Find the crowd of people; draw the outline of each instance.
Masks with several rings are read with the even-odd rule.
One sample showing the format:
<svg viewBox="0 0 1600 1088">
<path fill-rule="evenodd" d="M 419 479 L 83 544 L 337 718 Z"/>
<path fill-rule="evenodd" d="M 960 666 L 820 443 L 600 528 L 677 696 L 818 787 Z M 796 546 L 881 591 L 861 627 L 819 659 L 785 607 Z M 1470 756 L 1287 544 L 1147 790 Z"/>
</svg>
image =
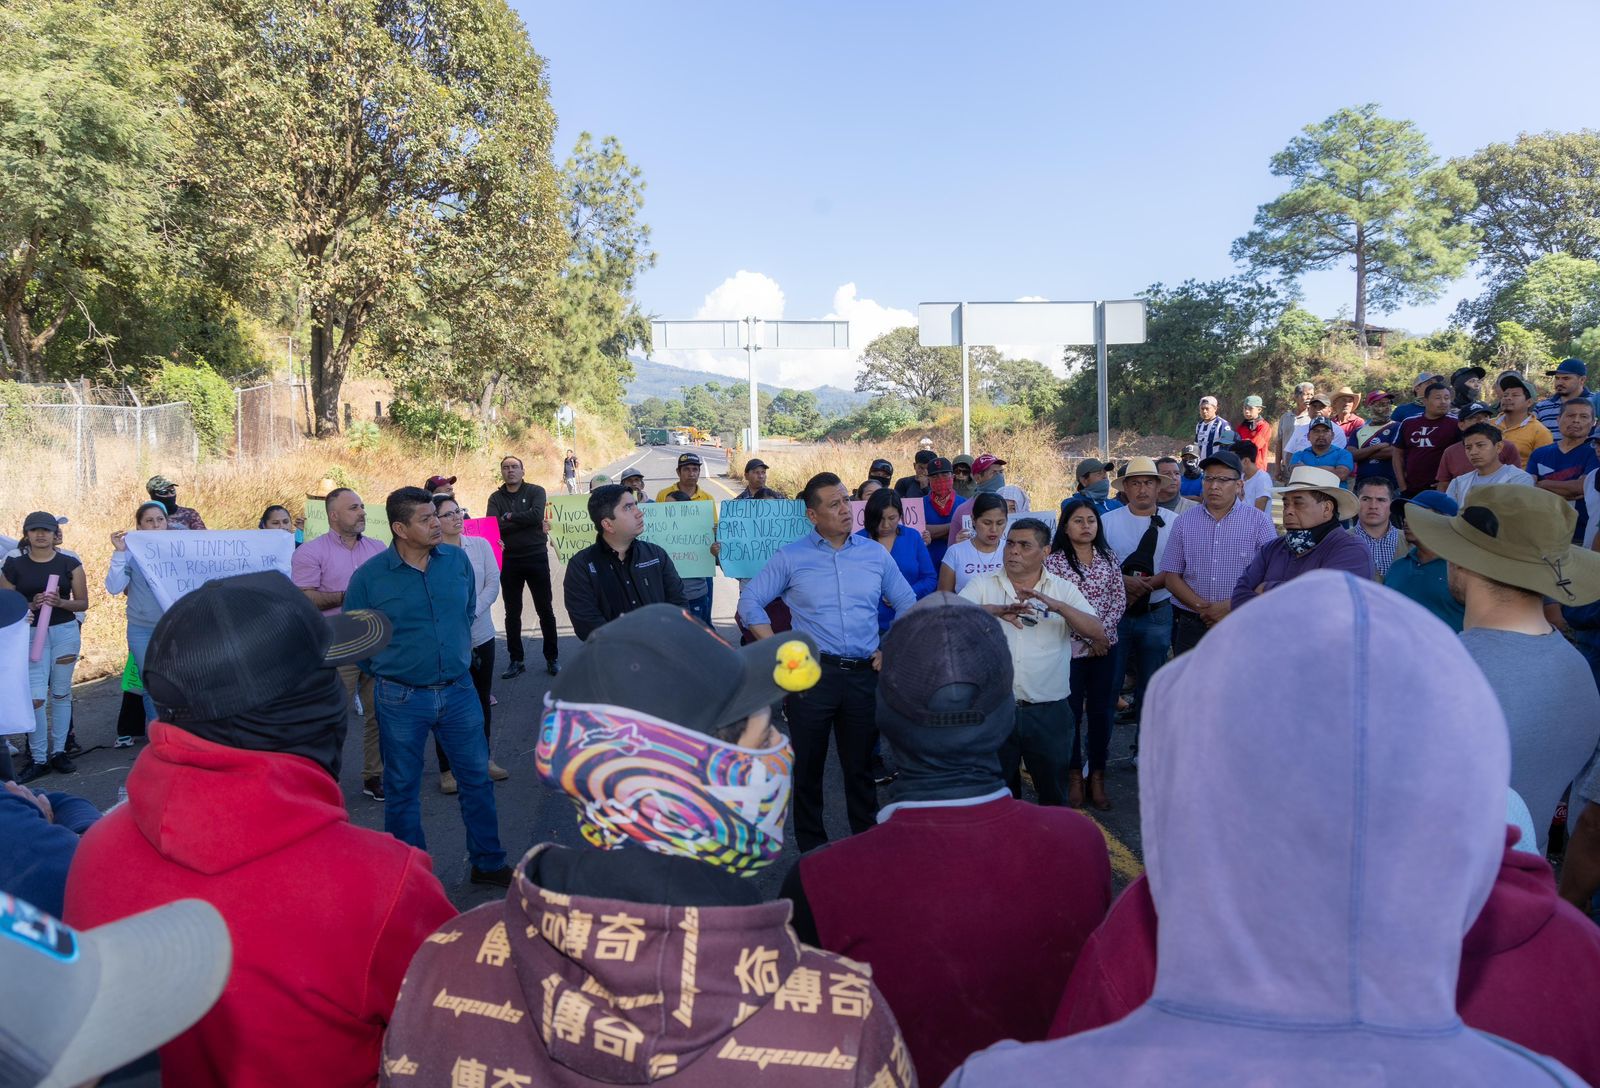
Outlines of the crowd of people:
<svg viewBox="0 0 1600 1088">
<path fill-rule="evenodd" d="M 1276 426 L 1253 395 L 1230 422 L 1213 395 L 1199 401 L 1193 442 L 1172 456 L 1078 461 L 1075 493 L 1036 508 L 999 453 L 943 457 L 924 439 L 906 476 L 875 459 L 859 487 L 822 471 L 796 495 L 809 529 L 740 583 L 735 630 L 714 623 L 711 579 L 681 577 L 669 551 L 643 538 L 646 503 L 712 501 L 693 450 L 652 498 L 637 468 L 588 481 L 594 543 L 566 562 L 561 593 L 581 649 L 559 660 L 547 494 L 509 454 L 488 505 L 503 551 L 466 532 L 452 477 L 386 496 L 387 545 L 368 537 L 365 502 L 349 487 L 326 494 L 327 532 L 295 548 L 289 579 L 271 571 L 210 580 L 163 607 L 117 532 L 106 591 L 126 594 L 132 713 L 147 740 L 112 811 L 29 783 L 71 771 L 71 677 L 89 590 L 53 513 L 31 513 L 0 577 L 1 626 L 30 622 L 46 651 L 27 663 L 36 719 L 22 771 L 0 766 L 0 1052 L 25 1083 L 76 1084 L 158 1062 L 166 1083 L 192 1085 L 790 1084 L 1299 1083 L 1600 1083 L 1600 1038 L 1587 1026 L 1600 981 L 1600 644 L 1600 461 L 1584 363 L 1565 360 L 1543 400 L 1523 374 L 1420 374 L 1406 405 L 1387 392 L 1299 388 Z M 490 757 L 497 597 L 505 608 L 509 681 L 523 672 L 523 592 L 532 591 L 549 679 L 530 768 L 502 768 Z M 419 797 L 431 738 L 444 792 L 457 795 L 473 882 L 506 895 L 458 914 L 427 856 Z M 522 769 L 573 804 L 584 847 L 539 843 L 515 859 L 503 847 L 493 784 Z M 1144 872 L 1116 897 L 1105 836 L 1088 814 L 1116 807 L 1105 776 L 1119 719 L 1138 772 Z M 363 728 L 362 791 L 385 808 L 383 833 L 351 825 L 339 783 L 350 718 Z M 204 529 L 159 475 L 129 529 Z M 836 746 L 849 835 L 829 841 L 824 766 Z M 762 459 L 749 459 L 740 500 L 779 500 Z M 749 878 L 787 859 L 798 851 L 772 900 Z M 301 533 L 290 509 L 272 506 L 259 528 Z"/>
</svg>

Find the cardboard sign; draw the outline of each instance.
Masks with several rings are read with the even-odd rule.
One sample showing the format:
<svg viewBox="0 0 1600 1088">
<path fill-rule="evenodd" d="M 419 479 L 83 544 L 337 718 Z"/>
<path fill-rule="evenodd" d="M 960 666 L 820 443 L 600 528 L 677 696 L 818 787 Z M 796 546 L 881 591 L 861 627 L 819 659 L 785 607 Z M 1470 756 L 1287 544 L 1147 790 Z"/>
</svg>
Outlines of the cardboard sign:
<svg viewBox="0 0 1600 1088">
<path fill-rule="evenodd" d="M 463 523 L 463 535 L 479 537 L 488 541 L 492 549 L 497 566 L 503 568 L 502 544 L 498 522 L 494 517 L 465 519 Z"/>
<path fill-rule="evenodd" d="M 330 531 L 325 502 L 322 497 L 308 495 L 305 506 L 303 540 L 308 542 Z M 382 505 L 366 507 L 367 521 L 363 535 L 379 541 L 388 546 L 392 541 L 392 532 L 388 523 L 385 509 Z"/>
<path fill-rule="evenodd" d="M 262 530 L 134 531 L 126 535 L 126 547 L 163 608 L 170 608 L 177 599 L 208 581 L 251 572 L 275 571 L 288 578 L 294 549 L 294 535 L 276 529 Z"/>
<path fill-rule="evenodd" d="M 714 577 L 717 563 L 709 549 L 714 540 L 715 502 L 655 502 L 644 506 L 644 530 L 641 538 L 657 545 L 669 553 L 681 578 Z"/>
<path fill-rule="evenodd" d="M 902 524 L 919 532 L 925 528 L 924 501 L 921 497 L 906 499 L 902 499 Z M 852 501 L 851 505 L 854 522 L 853 531 L 861 531 L 865 526 L 865 501 Z"/>
<path fill-rule="evenodd" d="M 548 498 L 547 511 L 551 526 L 549 536 L 559 562 L 566 563 L 581 550 L 595 542 L 596 530 L 588 512 L 588 495 L 558 495 Z"/>
<path fill-rule="evenodd" d="M 720 546 L 720 561 L 723 572 L 731 577 L 743 579 L 752 578 L 761 571 L 774 552 L 785 544 L 804 537 L 813 528 L 800 500 L 747 500 L 724 500 L 720 505 L 721 518 L 717 535 Z"/>
</svg>

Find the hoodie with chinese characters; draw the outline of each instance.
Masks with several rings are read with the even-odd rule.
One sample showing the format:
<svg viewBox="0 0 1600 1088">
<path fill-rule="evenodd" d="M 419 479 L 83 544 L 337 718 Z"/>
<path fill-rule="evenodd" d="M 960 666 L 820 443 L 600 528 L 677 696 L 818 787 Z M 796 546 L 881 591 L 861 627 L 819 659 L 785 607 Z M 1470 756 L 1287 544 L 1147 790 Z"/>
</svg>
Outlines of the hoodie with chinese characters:
<svg viewBox="0 0 1600 1088">
<path fill-rule="evenodd" d="M 412 963 L 385 1041 L 382 1084 L 396 1088 L 463 1083 L 552 1086 L 641 1085 L 669 1079 L 674 1088 L 747 1085 L 906 1088 L 915 1083 L 913 1067 L 895 1021 L 864 965 L 802 945 L 789 925 L 789 903 L 758 901 L 750 884 L 698 862 L 635 850 L 600 852 L 541 845 L 525 857 L 507 897 L 456 918 L 428 938 Z"/>
</svg>

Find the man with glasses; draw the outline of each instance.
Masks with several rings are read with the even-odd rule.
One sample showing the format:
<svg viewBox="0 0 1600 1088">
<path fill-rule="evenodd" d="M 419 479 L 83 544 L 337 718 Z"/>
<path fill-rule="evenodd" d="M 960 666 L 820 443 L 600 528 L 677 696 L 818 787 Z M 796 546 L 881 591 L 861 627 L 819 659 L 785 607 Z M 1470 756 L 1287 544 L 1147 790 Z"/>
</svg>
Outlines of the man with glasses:
<svg viewBox="0 0 1600 1088">
<path fill-rule="evenodd" d="M 666 603 L 685 608 L 682 581 L 669 554 L 663 548 L 639 538 L 645 522 L 634 491 L 610 483 L 590 492 L 587 509 L 597 531 L 595 543 L 577 553 L 567 564 L 564 585 L 564 603 L 578 638 L 586 641 L 595 630 L 622 615 L 649 604 Z"/>
<path fill-rule="evenodd" d="M 1175 657 L 1193 648 L 1211 627 L 1229 613 L 1232 591 L 1259 549 L 1277 538 L 1273 524 L 1266 514 L 1252 505 L 1241 501 L 1243 466 L 1237 454 L 1223 449 L 1202 462 L 1202 504 L 1176 517 L 1160 564 L 1174 601 L 1171 643 Z"/>
</svg>

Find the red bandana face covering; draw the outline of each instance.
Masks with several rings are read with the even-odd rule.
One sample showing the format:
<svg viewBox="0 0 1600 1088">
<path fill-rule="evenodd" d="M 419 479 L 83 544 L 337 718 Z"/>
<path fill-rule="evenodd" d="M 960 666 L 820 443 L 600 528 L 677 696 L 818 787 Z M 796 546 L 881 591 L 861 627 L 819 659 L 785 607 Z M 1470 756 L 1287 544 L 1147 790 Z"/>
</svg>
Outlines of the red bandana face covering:
<svg viewBox="0 0 1600 1088">
<path fill-rule="evenodd" d="M 942 474 L 930 477 L 929 482 L 931 499 L 935 507 L 941 515 L 948 515 L 953 507 L 955 497 L 954 482 L 951 475 Z"/>
<path fill-rule="evenodd" d="M 583 838 L 596 847 L 612 849 L 630 845 L 713 864 L 737 875 L 749 875 L 769 865 L 781 854 L 794 757 L 787 741 L 765 750 L 745 749 L 632 710 L 601 704 L 572 704 L 547 701 L 535 758 L 540 779 L 574 799 Z"/>
</svg>

